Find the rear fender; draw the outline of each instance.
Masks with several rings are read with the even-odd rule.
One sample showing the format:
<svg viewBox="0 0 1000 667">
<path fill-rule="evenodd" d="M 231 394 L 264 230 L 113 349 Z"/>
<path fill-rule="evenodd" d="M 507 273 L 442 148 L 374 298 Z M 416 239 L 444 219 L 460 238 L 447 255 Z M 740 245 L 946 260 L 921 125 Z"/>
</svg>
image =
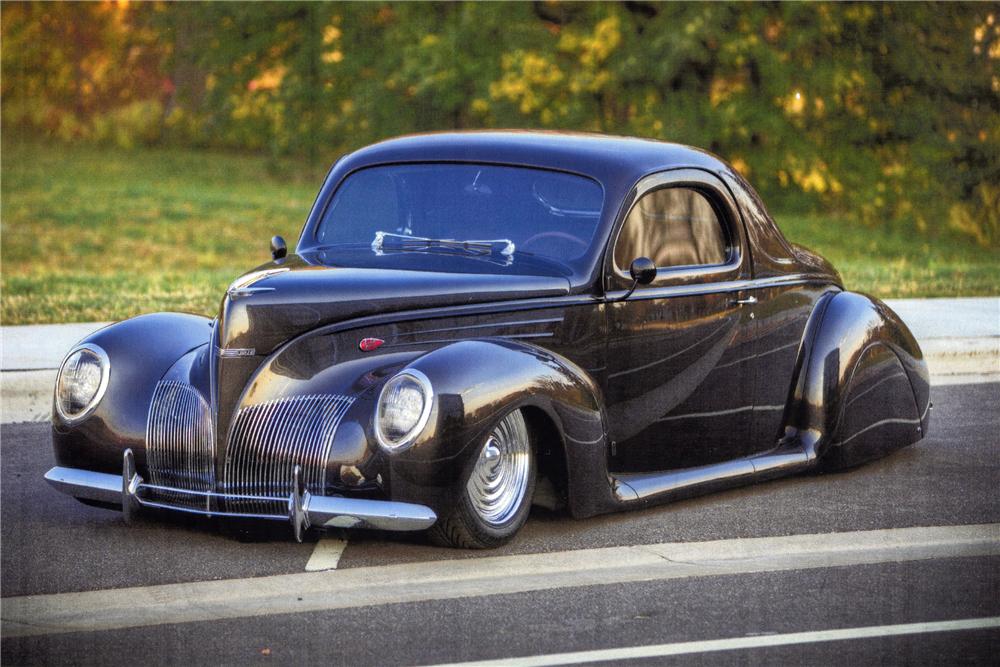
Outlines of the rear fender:
<svg viewBox="0 0 1000 667">
<path fill-rule="evenodd" d="M 912 438 L 902 442 L 898 433 L 894 434 L 894 447 L 909 444 L 926 432 L 929 397 L 929 375 L 918 344 L 907 327 L 890 308 L 877 299 L 853 292 L 834 292 L 823 298 L 815 309 L 807 326 L 785 417 L 784 443 L 800 445 L 811 459 L 821 458 L 838 436 L 838 428 L 849 420 L 875 422 L 886 419 L 912 421 Z M 847 409 L 858 410 L 865 405 L 866 418 L 846 414 Z M 858 391 L 870 391 L 867 403 L 855 400 Z M 897 396 L 902 388 L 902 400 Z"/>
</svg>

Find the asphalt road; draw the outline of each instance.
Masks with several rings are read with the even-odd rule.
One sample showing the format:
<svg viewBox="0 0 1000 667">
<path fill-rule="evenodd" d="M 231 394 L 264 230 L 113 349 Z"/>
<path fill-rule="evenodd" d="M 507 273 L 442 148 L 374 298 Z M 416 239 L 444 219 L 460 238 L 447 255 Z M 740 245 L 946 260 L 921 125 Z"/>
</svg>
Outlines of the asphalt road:
<svg viewBox="0 0 1000 667">
<path fill-rule="evenodd" d="M 546 591 L 464 597 L 215 621 L 2 639 L 3 664 L 115 664 L 128 662 L 226 664 L 253 662 L 361 664 L 410 664 L 509 657 L 665 643 L 1000 616 L 1000 557 L 949 558 L 612 584 L 568 586 Z M 1000 523 L 1000 383 L 936 387 L 930 436 L 884 460 L 847 473 L 789 478 L 643 511 L 577 521 L 538 509 L 513 544 L 488 554 L 434 548 L 420 537 L 352 532 L 337 569 L 665 542 L 685 542 L 913 527 Z M 126 528 L 118 513 L 84 506 L 50 489 L 40 477 L 53 464 L 46 425 L 20 424 L 0 428 L 0 582 L 3 598 L 303 572 L 316 544 L 295 544 L 283 527 L 252 541 L 238 541 L 210 521 L 147 517 Z M 995 662 L 1000 654 L 1000 631 L 993 628 L 698 653 L 670 659 L 693 664 L 744 663 L 748 661 L 827 663 L 848 661 L 916 663 Z"/>
</svg>

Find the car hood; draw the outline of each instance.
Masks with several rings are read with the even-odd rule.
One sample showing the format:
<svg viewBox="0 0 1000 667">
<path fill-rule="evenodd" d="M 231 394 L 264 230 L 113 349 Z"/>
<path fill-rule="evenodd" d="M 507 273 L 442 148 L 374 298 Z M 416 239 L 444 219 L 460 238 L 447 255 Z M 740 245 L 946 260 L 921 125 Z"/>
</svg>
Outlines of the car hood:
<svg viewBox="0 0 1000 667">
<path fill-rule="evenodd" d="M 501 267 L 490 267 L 483 273 L 482 261 L 456 257 L 448 258 L 446 271 L 439 257 L 433 259 L 438 270 L 423 269 L 418 258 L 407 257 L 404 262 L 387 259 L 382 267 L 352 265 L 347 257 L 336 263 L 314 256 L 292 255 L 249 271 L 232 283 L 223 299 L 219 319 L 219 345 L 231 355 L 262 355 L 270 352 L 289 339 L 318 327 L 372 315 L 414 310 L 568 294 L 570 284 L 566 277 L 553 269 L 546 276 L 543 267 L 533 267 L 536 275 L 525 273 L 525 266 L 508 271 Z"/>
</svg>

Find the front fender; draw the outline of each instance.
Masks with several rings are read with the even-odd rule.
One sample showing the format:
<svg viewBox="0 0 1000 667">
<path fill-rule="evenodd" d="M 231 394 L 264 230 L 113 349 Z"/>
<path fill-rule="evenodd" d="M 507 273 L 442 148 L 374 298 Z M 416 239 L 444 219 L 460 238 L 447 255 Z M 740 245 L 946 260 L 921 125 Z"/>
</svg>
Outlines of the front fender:
<svg viewBox="0 0 1000 667">
<path fill-rule="evenodd" d="M 209 342 L 212 332 L 209 318 L 179 313 L 156 313 L 137 317 L 108 326 L 79 341 L 97 344 L 107 353 L 110 364 L 109 382 L 105 395 L 93 413 L 82 422 L 71 426 L 63 422 L 54 409 L 52 419 L 52 436 L 57 465 L 121 474 L 123 450 L 131 446 L 139 458 L 144 458 L 146 423 L 151 399 L 157 383 L 178 360 L 190 351 Z"/>
<path fill-rule="evenodd" d="M 605 430 L 599 388 L 586 372 L 565 358 L 529 344 L 500 339 L 484 339 L 457 341 L 429 349 L 399 351 L 388 346 L 375 355 L 360 354 L 329 336 L 302 340 L 271 357 L 252 379 L 239 405 L 257 404 L 289 396 L 323 393 L 350 396 L 355 400 L 336 429 L 330 451 L 331 465 L 356 465 L 368 480 L 379 476 L 392 500 L 423 503 L 437 510 L 446 506 L 457 481 L 463 479 L 488 431 L 507 410 L 528 407 L 546 416 L 562 440 L 555 449 L 565 455 L 571 511 L 576 515 L 589 515 L 613 506 L 606 465 Z M 398 452 L 384 452 L 375 442 L 373 419 L 378 395 L 386 380 L 406 367 L 423 372 L 431 381 L 434 399 L 427 426 L 412 446 Z"/>
<path fill-rule="evenodd" d="M 467 475 L 488 432 L 507 411 L 518 408 L 530 408 L 543 414 L 553 425 L 560 443 L 551 443 L 565 458 L 570 510 L 574 516 L 586 516 L 607 510 L 613 503 L 606 463 L 605 426 L 600 390 L 594 381 L 584 370 L 565 358 L 531 344 L 499 339 L 461 341 L 442 347 L 415 359 L 409 366 L 422 372 L 430 379 L 436 395 L 436 415 L 432 413 L 430 426 L 411 448 L 392 457 L 394 493 L 399 492 L 402 498 L 430 486 L 442 496 Z"/>
<path fill-rule="evenodd" d="M 847 410 L 861 383 L 872 385 L 895 374 L 904 377 L 902 384 L 884 383 L 881 389 L 892 401 L 881 400 L 878 394 L 868 396 L 867 403 L 883 413 L 878 415 L 867 409 L 868 416 L 914 422 L 914 438 L 894 444 L 900 446 L 910 443 L 926 431 L 929 400 L 929 375 L 920 348 L 909 329 L 889 307 L 875 298 L 853 292 L 835 292 L 825 297 L 817 306 L 808 324 L 785 419 L 785 442 L 801 445 L 811 459 L 819 459 L 833 444 L 839 428 L 848 418 Z M 900 389 L 906 394 L 899 400 Z M 893 414 L 901 410 L 907 414 Z"/>
</svg>

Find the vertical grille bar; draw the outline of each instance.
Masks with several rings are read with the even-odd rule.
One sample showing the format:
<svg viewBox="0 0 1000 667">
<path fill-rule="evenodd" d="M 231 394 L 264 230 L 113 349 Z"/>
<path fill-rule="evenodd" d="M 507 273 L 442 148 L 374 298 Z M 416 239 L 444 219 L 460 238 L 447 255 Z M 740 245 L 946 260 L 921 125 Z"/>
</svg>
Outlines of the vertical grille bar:
<svg viewBox="0 0 1000 667">
<path fill-rule="evenodd" d="M 235 417 L 226 451 L 223 486 L 226 493 L 277 497 L 286 497 L 292 492 L 292 472 L 295 465 L 301 466 L 303 482 L 310 493 L 322 495 L 326 488 L 326 473 L 333 441 L 338 425 L 354 401 L 353 397 L 325 394 L 312 394 L 280 399 L 240 408 Z M 230 502 L 229 506 L 238 505 L 240 511 L 268 514 L 287 511 L 276 502 L 243 500 Z"/>
<path fill-rule="evenodd" d="M 166 380 L 158 383 L 154 390 L 147 419 L 146 436 L 146 450 L 151 484 L 195 491 L 215 491 L 215 443 L 210 409 L 206 401 L 194 387 L 178 381 Z"/>
</svg>

